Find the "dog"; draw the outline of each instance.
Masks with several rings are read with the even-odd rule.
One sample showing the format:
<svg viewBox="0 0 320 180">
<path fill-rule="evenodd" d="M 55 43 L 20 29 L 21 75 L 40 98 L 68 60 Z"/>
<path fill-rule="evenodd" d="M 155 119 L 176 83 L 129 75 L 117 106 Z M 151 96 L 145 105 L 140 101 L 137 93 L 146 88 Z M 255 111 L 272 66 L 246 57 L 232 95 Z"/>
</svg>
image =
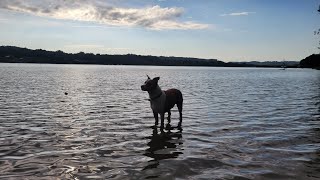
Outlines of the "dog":
<svg viewBox="0 0 320 180">
<path fill-rule="evenodd" d="M 167 128 L 170 128 L 171 116 L 171 110 L 176 104 L 179 112 L 179 118 L 178 129 L 181 129 L 182 121 L 182 117 L 183 97 L 181 91 L 177 89 L 169 89 L 165 91 L 162 91 L 158 84 L 160 77 L 156 77 L 152 79 L 147 75 L 147 79 L 143 85 L 141 85 L 141 90 L 143 91 L 147 91 L 149 95 L 151 108 L 152 109 L 155 120 L 155 128 L 158 124 L 158 114 L 160 114 L 161 122 L 161 124 L 160 129 L 163 130 L 164 126 L 164 120 L 165 114 L 167 111 L 168 115 L 167 121 L 168 120 Z"/>
</svg>

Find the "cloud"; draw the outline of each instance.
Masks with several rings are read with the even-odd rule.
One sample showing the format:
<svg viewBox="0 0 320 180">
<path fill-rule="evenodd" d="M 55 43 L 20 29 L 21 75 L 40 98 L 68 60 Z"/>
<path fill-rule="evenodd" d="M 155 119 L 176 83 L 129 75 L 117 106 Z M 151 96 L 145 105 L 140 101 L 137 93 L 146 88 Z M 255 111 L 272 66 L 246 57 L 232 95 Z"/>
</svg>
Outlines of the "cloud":
<svg viewBox="0 0 320 180">
<path fill-rule="evenodd" d="M 8 22 L 8 19 L 2 18 L 0 18 L 0 23 L 3 22 Z"/>
<path fill-rule="evenodd" d="M 107 47 L 103 45 L 97 44 L 67 44 L 63 46 L 63 50 L 67 52 L 76 53 L 80 52 L 93 53 L 119 53 L 127 53 L 134 50 L 134 49 L 123 47 Z"/>
<path fill-rule="evenodd" d="M 140 8 L 136 8 L 120 7 L 109 4 L 101 0 L 54 0 L 56 1 L 48 0 L 39 1 L 35 0 L 23 1 L 25 0 L 0 0 L 0 9 L 5 9 L 11 11 L 35 15 L 35 16 L 46 17 L 57 19 L 93 22 L 101 24 L 116 26 L 143 27 L 149 29 L 159 30 L 172 29 L 181 29 L 185 30 L 192 29 L 205 29 L 210 26 L 207 24 L 198 23 L 191 21 L 182 21 L 178 19 L 184 15 L 184 8 L 172 7 L 163 8 L 157 5 L 155 6 Z"/>
<path fill-rule="evenodd" d="M 64 48 L 72 49 L 76 49 L 89 48 L 104 48 L 104 47 L 103 45 L 89 44 L 72 44 L 68 45 L 65 45 Z"/>
<path fill-rule="evenodd" d="M 250 14 L 255 14 L 255 12 L 236 12 L 232 13 L 226 14 L 222 14 L 219 16 L 246 16 Z"/>
</svg>

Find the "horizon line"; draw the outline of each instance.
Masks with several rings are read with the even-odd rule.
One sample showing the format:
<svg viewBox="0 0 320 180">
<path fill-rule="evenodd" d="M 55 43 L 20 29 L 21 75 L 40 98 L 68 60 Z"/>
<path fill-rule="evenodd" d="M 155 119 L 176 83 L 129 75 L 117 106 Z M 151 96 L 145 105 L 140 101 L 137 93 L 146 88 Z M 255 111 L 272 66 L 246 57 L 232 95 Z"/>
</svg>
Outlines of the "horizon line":
<svg viewBox="0 0 320 180">
<path fill-rule="evenodd" d="M 209 60 L 213 60 L 220 61 L 228 63 L 235 63 L 258 62 L 299 62 L 302 60 L 267 60 L 261 61 L 255 60 L 237 61 L 226 61 L 214 58 L 203 58 L 195 57 L 177 56 L 173 56 L 155 55 L 146 55 L 129 53 L 125 54 L 106 54 L 87 52 L 82 51 L 76 52 L 68 52 L 58 49 L 60 50 L 53 50 L 37 48 L 36 49 L 32 48 L 15 46 L 11 45 L 0 45 L 0 47 L 9 47 L 22 48 L 32 50 L 42 50 L 52 52 L 56 52 L 60 51 L 66 54 L 78 54 L 80 53 L 98 55 L 113 55 L 117 56 L 126 55 L 145 56 L 162 57 L 166 57 L 185 58 L 192 59 Z"/>
</svg>

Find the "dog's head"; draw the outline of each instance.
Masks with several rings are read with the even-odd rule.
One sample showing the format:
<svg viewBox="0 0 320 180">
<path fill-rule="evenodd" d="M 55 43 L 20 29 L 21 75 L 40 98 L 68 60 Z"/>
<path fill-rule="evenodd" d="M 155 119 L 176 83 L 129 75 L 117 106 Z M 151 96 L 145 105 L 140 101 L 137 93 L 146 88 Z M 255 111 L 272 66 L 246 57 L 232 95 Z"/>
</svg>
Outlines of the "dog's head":
<svg viewBox="0 0 320 180">
<path fill-rule="evenodd" d="M 157 85 L 158 87 L 158 82 L 160 78 L 161 77 L 156 77 L 152 79 L 147 75 L 148 78 L 142 86 L 141 84 L 141 90 L 144 91 L 151 91 L 155 89 L 156 89 Z"/>
</svg>

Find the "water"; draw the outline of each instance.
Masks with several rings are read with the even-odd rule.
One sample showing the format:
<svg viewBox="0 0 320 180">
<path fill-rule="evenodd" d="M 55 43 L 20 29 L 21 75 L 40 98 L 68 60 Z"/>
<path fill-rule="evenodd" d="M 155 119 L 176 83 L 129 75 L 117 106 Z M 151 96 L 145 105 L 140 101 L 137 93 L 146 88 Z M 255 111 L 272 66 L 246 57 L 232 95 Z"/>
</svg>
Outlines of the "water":
<svg viewBox="0 0 320 180">
<path fill-rule="evenodd" d="M 227 68 L 117 66 L 81 65 L 8 64 L 0 64 L 0 179 L 157 179 L 320 179 L 320 71 L 305 69 L 289 69 Z M 164 89 L 175 87 L 181 90 L 184 96 L 183 131 L 175 129 L 161 134 L 150 127 L 155 123 L 149 104 L 147 93 L 140 90 L 140 86 L 146 79 L 146 74 L 160 77 L 159 85 Z M 178 122 L 178 113 L 175 106 L 173 113 L 171 125 L 176 126 Z"/>
</svg>

